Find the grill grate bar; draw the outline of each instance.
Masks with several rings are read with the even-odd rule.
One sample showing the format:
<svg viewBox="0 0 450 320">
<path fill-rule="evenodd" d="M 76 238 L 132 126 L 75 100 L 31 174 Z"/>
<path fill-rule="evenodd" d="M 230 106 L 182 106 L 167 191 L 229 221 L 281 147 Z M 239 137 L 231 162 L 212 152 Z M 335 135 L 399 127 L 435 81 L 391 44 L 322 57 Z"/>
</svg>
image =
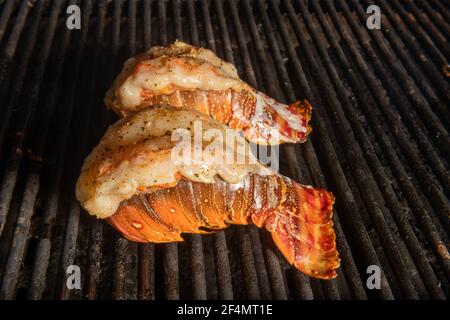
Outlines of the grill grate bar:
<svg viewBox="0 0 450 320">
<path fill-rule="evenodd" d="M 127 256 L 133 249 L 129 247 L 129 243 L 126 239 L 119 237 L 115 237 L 114 252 L 114 272 L 113 295 L 114 299 L 121 300 L 125 299 L 127 295 L 125 283 L 125 279 L 127 275 Z M 124 1 L 116 0 L 113 5 L 113 19 L 112 42 L 114 52 L 114 56 L 113 60 L 114 64 L 120 64 L 119 55 L 120 39 L 121 29 L 122 9 Z M 135 51 L 134 44 L 129 36 L 128 41 L 128 52 Z M 110 78 L 114 77 L 114 75 L 111 71 Z M 129 20 L 133 19 L 131 16 Z"/>
<path fill-rule="evenodd" d="M 175 38 L 181 40 L 183 32 L 182 31 L 183 27 L 182 26 L 182 21 L 180 7 L 180 1 L 178 0 L 173 0 L 172 2 L 173 20 L 174 28 L 174 32 Z"/>
<path fill-rule="evenodd" d="M 154 244 L 139 244 L 139 254 L 138 258 L 139 264 L 139 299 L 146 299 L 151 300 L 155 299 L 155 248 Z M 151 44 L 151 1 L 144 1 L 143 19 L 144 23 L 144 41 L 145 49 L 150 48 Z M 119 46 L 118 41 L 114 47 Z M 110 75 L 111 80 L 115 75 Z"/>
<path fill-rule="evenodd" d="M 151 15 L 152 17 L 151 2 L 149 1 L 145 1 L 144 4 L 144 41 L 145 49 L 150 48 L 151 44 L 151 38 L 152 40 L 151 33 L 152 29 L 151 28 Z"/>
<path fill-rule="evenodd" d="M 115 264 L 114 275 L 114 299 L 118 300 L 122 300 L 126 298 L 125 289 L 125 284 L 124 280 L 126 276 L 126 269 L 125 271 L 126 263 L 126 258 L 128 245 L 128 241 L 120 237 L 115 244 L 115 259 L 114 266 Z"/>
<path fill-rule="evenodd" d="M 236 233 L 238 239 L 241 264 L 241 268 L 245 291 L 246 293 L 246 298 L 254 300 L 261 299 L 262 295 L 258 283 L 258 279 L 256 273 L 255 263 L 250 242 L 248 235 L 239 228 Z M 225 17 L 222 0 L 215 0 L 215 4 L 221 37 L 223 51 L 218 50 L 218 54 L 221 56 L 225 56 L 227 61 L 233 63 L 234 60 L 230 37 L 225 19 Z M 267 296 L 269 295 L 266 285 L 264 288 L 264 295 Z"/>
<path fill-rule="evenodd" d="M 215 266 L 217 277 L 217 284 L 219 292 L 219 299 L 233 300 L 233 290 L 231 280 L 230 262 L 228 256 L 228 251 L 225 232 L 219 232 L 213 235 Z M 216 50 L 214 36 L 210 16 L 210 9 L 206 0 L 201 1 L 203 19 L 205 24 L 205 30 L 208 47 L 215 52 Z"/>
<path fill-rule="evenodd" d="M 178 244 L 176 243 L 168 243 L 163 245 L 164 250 L 163 253 L 163 263 L 165 275 L 164 283 L 165 285 L 165 297 L 170 300 L 175 299 L 179 299 L 180 295 L 179 290 L 179 273 Z M 166 1 L 158 1 L 158 12 L 160 32 L 160 45 L 164 46 L 168 44 L 167 28 L 166 5 Z"/>
<path fill-rule="evenodd" d="M 9 20 L 14 9 L 15 2 L 13 1 L 8 1 L 4 6 L 2 10 L 2 14 L 0 18 L 0 43 L 1 43 L 6 30 Z"/>
<path fill-rule="evenodd" d="M 275 299 L 286 299 L 287 297 L 282 274 L 281 273 L 280 264 L 271 246 L 265 245 L 264 250 L 267 262 L 267 269 Z M 244 11 L 248 19 L 247 21 L 249 25 L 250 31 L 257 54 L 258 58 L 260 58 L 260 64 L 263 70 L 262 70 L 265 75 L 270 78 L 274 78 L 274 74 L 270 68 L 268 68 L 267 58 L 265 55 L 263 45 L 258 33 L 257 27 L 253 15 L 252 9 L 248 1 L 244 1 Z M 273 81 L 265 81 L 269 93 L 278 99 L 275 87 L 273 85 Z M 339 296 L 335 287 L 331 298 L 337 299 Z M 329 283 L 334 285 L 334 281 Z"/>
<path fill-rule="evenodd" d="M 228 1 L 236 34 L 241 60 L 245 67 L 245 74 L 251 85 L 257 88 L 257 84 L 254 69 L 253 71 L 250 55 L 248 51 L 243 29 L 236 6 L 236 3 L 232 1 Z M 261 251 L 261 246 L 259 236 L 256 230 L 249 230 L 252 245 L 255 267 L 262 299 L 269 299 L 272 297 L 267 269 L 264 268 L 265 264 L 263 255 Z"/>
<path fill-rule="evenodd" d="M 207 296 L 204 259 L 202 239 L 200 235 L 188 235 L 187 238 L 189 244 L 191 256 L 191 266 L 190 264 L 192 275 L 192 298 L 198 300 L 205 300 Z M 198 46 L 200 45 L 199 41 L 195 11 L 193 1 L 188 1 L 187 5 L 188 7 L 188 16 L 190 28 L 191 40 L 194 45 Z M 180 30 L 176 30 L 175 37 L 178 39 L 183 40 L 183 36 Z M 181 20 L 182 18 L 176 17 L 175 21 L 175 25 L 177 25 L 177 18 Z M 178 8 L 178 2 L 174 5 Z"/>
</svg>

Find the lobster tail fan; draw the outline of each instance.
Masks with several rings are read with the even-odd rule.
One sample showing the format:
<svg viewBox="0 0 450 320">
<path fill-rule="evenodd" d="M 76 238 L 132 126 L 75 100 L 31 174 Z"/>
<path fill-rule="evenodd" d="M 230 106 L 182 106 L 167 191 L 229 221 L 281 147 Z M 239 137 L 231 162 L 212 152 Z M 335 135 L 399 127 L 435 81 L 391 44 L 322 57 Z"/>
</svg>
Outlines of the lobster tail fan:
<svg viewBox="0 0 450 320">
<path fill-rule="evenodd" d="M 336 247 L 335 236 L 332 219 L 332 210 L 334 198 L 332 194 L 324 190 L 304 186 L 288 180 L 284 202 L 277 212 L 266 220 L 265 227 L 271 232 L 274 242 L 289 262 L 304 273 L 315 278 L 327 279 L 331 279 L 337 276 L 335 269 L 339 267 L 340 261 Z"/>
<path fill-rule="evenodd" d="M 298 115 L 302 122 L 302 126 L 306 127 L 307 131 L 303 140 L 305 140 L 307 135 L 312 131 L 310 124 L 312 110 L 312 106 L 306 99 L 302 101 L 297 101 L 293 103 L 288 105 L 288 110 L 294 114 Z"/>
</svg>

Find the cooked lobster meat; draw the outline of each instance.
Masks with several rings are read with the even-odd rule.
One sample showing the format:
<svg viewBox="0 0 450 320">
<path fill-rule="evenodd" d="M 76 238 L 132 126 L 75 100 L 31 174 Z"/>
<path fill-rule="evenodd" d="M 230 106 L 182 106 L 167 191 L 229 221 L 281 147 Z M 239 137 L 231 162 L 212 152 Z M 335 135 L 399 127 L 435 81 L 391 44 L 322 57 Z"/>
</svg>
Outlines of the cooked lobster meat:
<svg viewBox="0 0 450 320">
<path fill-rule="evenodd" d="M 339 262 L 332 219 L 333 196 L 330 192 L 301 185 L 276 173 L 260 164 L 245 147 L 249 145 L 241 136 L 208 116 L 196 111 L 166 106 L 157 106 L 129 115 L 110 127 L 99 144 L 86 159 L 76 186 L 77 198 L 90 214 L 106 219 L 128 239 L 140 242 L 163 242 L 182 241 L 182 233 L 206 233 L 225 228 L 231 224 L 252 224 L 268 229 L 276 244 L 288 261 L 305 274 L 318 278 L 327 279 L 335 277 Z M 202 153 L 202 157 L 186 156 L 190 151 Z M 218 154 L 218 148 L 211 148 L 211 144 L 224 150 L 218 157 L 205 157 Z M 185 142 L 189 142 L 182 149 L 178 147 Z M 222 134 L 231 134 L 233 139 L 226 137 Z M 180 130 L 185 136 L 180 140 Z M 180 150 L 186 152 L 179 158 Z"/>
<path fill-rule="evenodd" d="M 178 41 L 166 47 L 153 47 L 148 51 L 126 61 L 122 71 L 105 97 L 105 104 L 121 116 L 126 115 L 134 111 L 163 103 L 185 108 L 194 109 L 206 114 L 236 130 L 242 130 L 244 135 L 248 140 L 258 144 L 271 145 L 287 142 L 304 142 L 311 129 L 309 123 L 312 108 L 306 100 L 298 101 L 288 105 L 277 102 L 266 95 L 254 89 L 240 79 L 234 66 L 220 59 L 210 50 L 203 48 L 198 48 L 182 42 Z"/>
</svg>

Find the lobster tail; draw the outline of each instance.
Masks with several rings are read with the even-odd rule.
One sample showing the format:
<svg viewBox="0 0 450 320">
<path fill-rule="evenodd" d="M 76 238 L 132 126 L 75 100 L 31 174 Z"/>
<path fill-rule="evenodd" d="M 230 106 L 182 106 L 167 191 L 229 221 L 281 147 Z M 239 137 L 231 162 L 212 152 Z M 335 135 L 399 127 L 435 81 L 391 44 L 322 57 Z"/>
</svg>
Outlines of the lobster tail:
<svg viewBox="0 0 450 320">
<path fill-rule="evenodd" d="M 182 241 L 181 233 L 206 233 L 225 228 L 230 224 L 248 224 L 253 222 L 257 227 L 264 227 L 270 232 L 277 246 L 289 262 L 301 271 L 310 276 L 323 279 L 330 279 L 336 276 L 335 270 L 339 265 L 339 261 L 332 221 L 332 207 L 334 200 L 332 194 L 326 191 L 301 185 L 285 177 L 277 175 L 262 176 L 254 174 L 249 175 L 240 182 L 235 184 L 227 183 L 218 178 L 215 183 L 205 183 L 195 182 L 181 178 L 176 186 L 134 196 L 130 199 L 122 202 L 115 214 L 108 218 L 108 221 L 130 240 L 141 242 L 163 242 Z"/>
<path fill-rule="evenodd" d="M 304 133 L 298 138 L 298 142 L 304 142 L 312 130 L 310 124 L 312 109 L 311 105 L 306 99 L 301 101 L 297 101 L 293 103 L 288 105 L 288 110 L 295 115 L 297 115 L 301 122 L 301 126 L 305 128 L 306 128 L 306 132 L 302 132 Z"/>
<path fill-rule="evenodd" d="M 324 190 L 307 187 L 291 181 L 287 181 L 286 191 L 283 202 L 279 209 L 265 221 L 265 226 L 270 232 L 275 243 L 286 259 L 298 269 L 309 276 L 324 279 L 330 279 L 336 277 L 336 270 L 339 266 L 340 262 L 336 248 L 335 237 L 332 219 L 332 207 L 334 202 L 334 198 L 332 194 Z"/>
</svg>

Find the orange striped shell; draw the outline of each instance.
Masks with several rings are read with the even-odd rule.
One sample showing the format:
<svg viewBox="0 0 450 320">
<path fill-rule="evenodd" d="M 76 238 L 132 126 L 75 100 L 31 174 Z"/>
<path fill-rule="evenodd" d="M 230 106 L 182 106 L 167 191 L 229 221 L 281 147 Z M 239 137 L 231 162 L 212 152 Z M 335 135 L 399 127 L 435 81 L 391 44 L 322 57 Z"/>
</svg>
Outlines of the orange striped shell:
<svg viewBox="0 0 450 320">
<path fill-rule="evenodd" d="M 277 246 L 289 262 L 302 272 L 312 277 L 324 279 L 334 278 L 340 263 L 336 247 L 332 219 L 332 209 L 334 198 L 330 192 L 301 185 L 285 177 L 278 175 L 261 176 L 254 174 L 246 176 L 240 183 L 230 184 L 217 177 L 215 183 L 193 182 L 182 177 L 176 186 L 134 196 L 130 199 L 122 202 L 115 214 L 108 218 L 109 222 L 131 240 L 139 242 L 163 242 L 182 241 L 181 233 L 191 233 L 202 234 L 225 228 L 231 224 L 245 225 L 252 223 L 259 227 L 264 227 L 270 232 Z"/>
</svg>

